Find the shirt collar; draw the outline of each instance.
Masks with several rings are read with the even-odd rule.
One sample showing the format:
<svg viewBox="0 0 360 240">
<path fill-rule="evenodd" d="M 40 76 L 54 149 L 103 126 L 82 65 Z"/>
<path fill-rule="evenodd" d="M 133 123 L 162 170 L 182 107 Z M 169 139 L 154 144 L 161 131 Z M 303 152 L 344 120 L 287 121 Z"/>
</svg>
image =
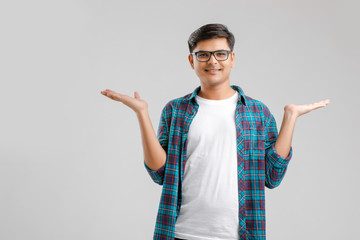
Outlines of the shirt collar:
<svg viewBox="0 0 360 240">
<path fill-rule="evenodd" d="M 243 91 L 239 86 L 235 85 L 229 85 L 240 94 L 238 96 L 238 101 L 241 101 L 246 107 L 245 95 Z M 189 95 L 188 100 L 191 101 L 193 100 L 200 90 L 201 88 L 201 86 L 199 86 L 191 93 L 193 94 Z"/>
</svg>

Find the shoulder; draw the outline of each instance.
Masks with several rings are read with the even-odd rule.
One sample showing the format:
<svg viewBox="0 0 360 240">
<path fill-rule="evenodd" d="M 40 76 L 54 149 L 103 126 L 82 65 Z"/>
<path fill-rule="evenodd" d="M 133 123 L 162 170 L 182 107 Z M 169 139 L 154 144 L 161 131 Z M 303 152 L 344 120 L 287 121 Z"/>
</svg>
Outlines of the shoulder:
<svg viewBox="0 0 360 240">
<path fill-rule="evenodd" d="M 191 95 L 191 93 L 185 95 L 184 96 L 175 98 L 170 100 L 165 104 L 164 109 L 165 110 L 169 112 L 170 111 L 172 111 L 180 109 L 186 107 L 189 103 L 189 98 Z"/>
<path fill-rule="evenodd" d="M 271 114 L 272 115 L 268 106 L 263 102 L 259 100 L 246 95 L 245 96 L 246 104 L 248 111 L 261 116 L 266 121 L 271 118 Z"/>
<path fill-rule="evenodd" d="M 245 95 L 246 105 L 249 109 L 251 112 L 251 110 L 253 111 L 257 111 L 261 110 L 261 112 L 264 108 L 268 109 L 268 107 L 261 101 L 257 99 L 251 97 L 247 95 Z"/>
</svg>

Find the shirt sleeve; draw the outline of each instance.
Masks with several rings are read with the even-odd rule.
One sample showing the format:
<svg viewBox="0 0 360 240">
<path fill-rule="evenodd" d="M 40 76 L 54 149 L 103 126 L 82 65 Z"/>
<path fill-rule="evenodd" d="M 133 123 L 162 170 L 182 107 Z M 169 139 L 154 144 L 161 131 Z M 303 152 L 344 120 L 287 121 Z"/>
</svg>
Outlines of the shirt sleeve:
<svg viewBox="0 0 360 240">
<path fill-rule="evenodd" d="M 265 173 L 266 177 L 265 186 L 271 189 L 279 186 L 286 173 L 287 167 L 292 156 L 293 150 L 291 145 L 290 151 L 287 157 L 282 157 L 276 152 L 275 143 L 277 139 L 278 135 L 277 127 L 276 122 L 274 117 L 266 106 L 264 106 L 265 122 Z"/>
<path fill-rule="evenodd" d="M 165 106 L 162 111 L 161 115 L 158 129 L 157 134 L 158 141 L 165 151 L 167 156 L 168 143 L 169 135 L 169 130 L 167 122 L 167 106 Z M 160 168 L 157 170 L 153 170 L 149 168 L 146 164 L 144 159 L 144 164 L 145 168 L 154 182 L 160 185 L 163 185 L 165 169 L 166 167 L 166 163 Z"/>
</svg>

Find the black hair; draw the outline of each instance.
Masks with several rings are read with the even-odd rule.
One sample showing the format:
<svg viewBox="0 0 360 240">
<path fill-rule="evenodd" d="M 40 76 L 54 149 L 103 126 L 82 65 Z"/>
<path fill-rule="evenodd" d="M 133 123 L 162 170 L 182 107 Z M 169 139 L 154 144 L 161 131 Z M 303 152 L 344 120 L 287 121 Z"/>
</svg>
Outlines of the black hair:
<svg viewBox="0 0 360 240">
<path fill-rule="evenodd" d="M 188 40 L 188 45 L 190 53 L 196 48 L 197 43 L 203 40 L 205 40 L 219 38 L 225 37 L 232 52 L 234 47 L 235 41 L 234 35 L 230 32 L 226 26 L 222 24 L 207 24 L 202 26 L 193 32 L 190 36 Z"/>
</svg>

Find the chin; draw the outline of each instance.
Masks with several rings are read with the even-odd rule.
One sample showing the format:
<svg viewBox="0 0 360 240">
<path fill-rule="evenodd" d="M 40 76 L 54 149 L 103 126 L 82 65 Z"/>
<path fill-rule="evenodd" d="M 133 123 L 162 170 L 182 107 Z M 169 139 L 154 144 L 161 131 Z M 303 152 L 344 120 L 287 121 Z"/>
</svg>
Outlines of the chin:
<svg viewBox="0 0 360 240">
<path fill-rule="evenodd" d="M 221 83 L 222 83 L 224 82 L 220 79 L 205 79 L 200 82 L 202 82 L 207 85 L 217 85 Z"/>
</svg>

